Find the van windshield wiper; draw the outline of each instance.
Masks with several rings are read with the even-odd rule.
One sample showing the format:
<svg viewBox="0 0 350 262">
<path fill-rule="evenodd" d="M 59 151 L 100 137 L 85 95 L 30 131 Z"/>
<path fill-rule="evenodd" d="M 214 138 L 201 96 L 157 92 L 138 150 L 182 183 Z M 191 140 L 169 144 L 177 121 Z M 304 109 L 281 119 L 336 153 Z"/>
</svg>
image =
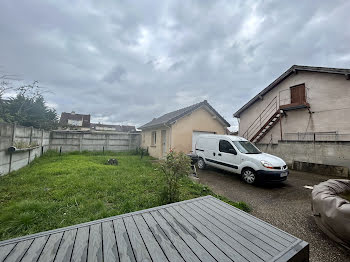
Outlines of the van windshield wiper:
<svg viewBox="0 0 350 262">
<path fill-rule="evenodd" d="M 247 154 L 261 154 L 263 152 L 246 152 L 248 153 L 244 153 Z"/>
</svg>

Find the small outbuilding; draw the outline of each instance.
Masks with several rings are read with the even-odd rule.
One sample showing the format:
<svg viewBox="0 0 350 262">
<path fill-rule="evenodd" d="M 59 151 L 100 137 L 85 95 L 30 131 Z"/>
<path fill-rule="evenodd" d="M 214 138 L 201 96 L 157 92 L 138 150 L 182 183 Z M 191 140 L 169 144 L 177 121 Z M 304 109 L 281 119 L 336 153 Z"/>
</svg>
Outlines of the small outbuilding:
<svg viewBox="0 0 350 262">
<path fill-rule="evenodd" d="M 204 101 L 163 115 L 138 128 L 142 130 L 142 140 L 141 144 L 143 148 L 147 148 L 150 155 L 157 158 L 163 158 L 171 149 L 180 152 L 190 153 L 193 150 L 196 137 L 201 134 L 227 134 L 227 129 L 230 125 L 205 99 Z"/>
</svg>

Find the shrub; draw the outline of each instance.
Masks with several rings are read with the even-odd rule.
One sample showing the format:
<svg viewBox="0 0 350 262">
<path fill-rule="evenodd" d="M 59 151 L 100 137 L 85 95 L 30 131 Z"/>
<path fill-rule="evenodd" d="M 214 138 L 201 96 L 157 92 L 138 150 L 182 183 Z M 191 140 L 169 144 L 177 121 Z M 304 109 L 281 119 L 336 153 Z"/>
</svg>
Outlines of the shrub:
<svg viewBox="0 0 350 262">
<path fill-rule="evenodd" d="M 142 159 L 143 157 L 144 156 L 149 156 L 148 149 L 142 148 L 143 147 L 138 147 L 134 150 L 130 151 L 131 153 L 131 155 L 140 155 Z"/>
<path fill-rule="evenodd" d="M 162 192 L 161 196 L 164 203 L 171 203 L 179 201 L 179 197 L 180 193 L 179 189 L 180 185 L 180 180 L 191 172 L 191 159 L 187 155 L 182 152 L 178 153 L 171 151 L 166 157 L 165 161 L 161 162 L 160 166 L 160 170 L 161 170 L 165 177 L 165 185 Z"/>
</svg>

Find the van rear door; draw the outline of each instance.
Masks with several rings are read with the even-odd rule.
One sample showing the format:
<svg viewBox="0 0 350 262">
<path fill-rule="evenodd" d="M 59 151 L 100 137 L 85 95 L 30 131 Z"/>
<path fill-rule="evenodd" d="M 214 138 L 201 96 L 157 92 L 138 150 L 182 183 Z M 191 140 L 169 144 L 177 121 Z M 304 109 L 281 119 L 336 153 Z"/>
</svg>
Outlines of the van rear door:
<svg viewBox="0 0 350 262">
<path fill-rule="evenodd" d="M 212 166 L 220 168 L 220 167 L 217 163 L 217 157 L 218 139 L 216 138 L 206 138 L 205 141 L 205 150 L 204 152 L 206 164 L 208 164 Z"/>
</svg>

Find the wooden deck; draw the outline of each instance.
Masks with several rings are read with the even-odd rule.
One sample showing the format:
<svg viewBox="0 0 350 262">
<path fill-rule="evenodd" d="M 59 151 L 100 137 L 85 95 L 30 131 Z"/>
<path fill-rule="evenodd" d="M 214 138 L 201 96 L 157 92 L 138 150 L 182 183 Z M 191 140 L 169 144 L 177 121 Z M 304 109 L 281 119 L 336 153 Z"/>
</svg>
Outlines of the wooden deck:
<svg viewBox="0 0 350 262">
<path fill-rule="evenodd" d="M 156 261 L 191 261 L 195 262 L 206 261 L 308 261 L 308 243 L 301 240 L 271 225 L 225 203 L 211 196 L 199 198 L 131 213 L 90 222 L 0 242 L 0 261 L 45 261 Z"/>
</svg>

